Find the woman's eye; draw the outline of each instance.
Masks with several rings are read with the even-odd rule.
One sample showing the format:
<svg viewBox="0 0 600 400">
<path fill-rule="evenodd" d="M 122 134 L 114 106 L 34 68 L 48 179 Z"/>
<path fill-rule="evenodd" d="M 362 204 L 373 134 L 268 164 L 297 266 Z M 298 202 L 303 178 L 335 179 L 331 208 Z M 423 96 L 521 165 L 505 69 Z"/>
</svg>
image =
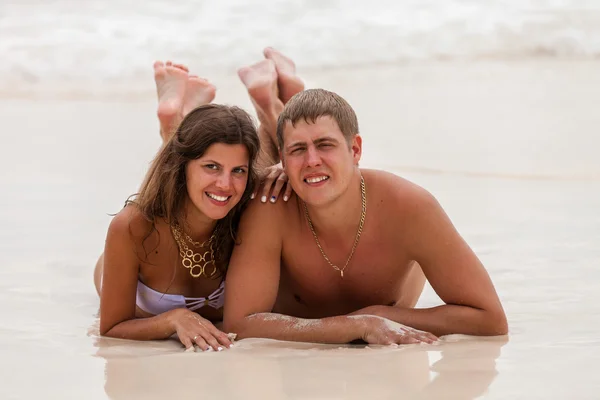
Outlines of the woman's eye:
<svg viewBox="0 0 600 400">
<path fill-rule="evenodd" d="M 243 174 L 247 171 L 243 168 L 235 168 L 233 171 L 234 173 L 239 174 Z"/>
<path fill-rule="evenodd" d="M 214 164 L 209 164 L 205 165 L 205 168 L 209 169 L 214 170 L 218 169 L 218 166 Z"/>
</svg>

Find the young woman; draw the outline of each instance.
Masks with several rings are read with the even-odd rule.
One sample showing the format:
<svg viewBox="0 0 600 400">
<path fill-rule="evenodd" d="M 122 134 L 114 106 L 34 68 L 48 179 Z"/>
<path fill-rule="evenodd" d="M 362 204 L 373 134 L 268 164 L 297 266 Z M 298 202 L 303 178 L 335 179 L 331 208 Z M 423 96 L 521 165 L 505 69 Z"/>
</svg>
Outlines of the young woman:
<svg viewBox="0 0 600 400">
<path fill-rule="evenodd" d="M 222 318 L 226 272 L 241 212 L 255 190 L 257 178 L 256 164 L 260 155 L 260 145 L 273 146 L 270 126 L 258 133 L 250 116 L 238 107 L 210 104 L 216 89 L 206 80 L 188 74 L 188 69 L 181 65 L 155 63 L 155 73 L 159 102 L 158 112 L 164 144 L 154 160 L 138 194 L 112 220 L 108 230 L 104 253 L 98 262 L 95 274 L 96 285 L 101 297 L 100 310 L 100 335 L 137 340 L 166 339 L 175 334 L 186 348 L 196 345 L 203 350 L 221 350 L 232 345 L 230 339 L 215 326 Z M 283 84 L 288 99 L 292 90 L 302 90 L 301 81 L 294 76 L 293 63 L 271 48 L 265 51 L 266 60 L 238 71 L 260 114 L 283 104 L 265 105 L 260 99 L 273 96 L 260 96 L 267 90 L 279 91 Z M 271 201 L 275 201 L 284 181 L 277 170 L 272 170 L 264 187 L 273 188 Z M 290 189 L 286 188 L 284 199 L 289 198 Z M 267 158 L 258 164 L 270 165 Z M 286 69 L 278 74 L 277 67 Z M 262 201 L 267 201 L 263 192 Z"/>
</svg>

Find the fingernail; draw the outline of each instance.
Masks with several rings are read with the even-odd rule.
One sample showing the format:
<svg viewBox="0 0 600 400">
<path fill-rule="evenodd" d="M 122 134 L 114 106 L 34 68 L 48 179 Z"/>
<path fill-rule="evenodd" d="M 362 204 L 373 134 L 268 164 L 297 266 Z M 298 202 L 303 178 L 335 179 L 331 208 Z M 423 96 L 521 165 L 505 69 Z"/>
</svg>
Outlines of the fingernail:
<svg viewBox="0 0 600 400">
<path fill-rule="evenodd" d="M 261 198 L 261 202 L 265 203 L 267 199 L 267 197 L 266 196 L 262 196 Z"/>
<path fill-rule="evenodd" d="M 289 197 L 288 196 L 284 196 L 283 199 L 284 201 L 288 201 Z"/>
<path fill-rule="evenodd" d="M 229 348 L 233 348 L 234 346 L 235 345 L 231 344 L 230 343 Z"/>
<path fill-rule="evenodd" d="M 250 199 L 254 199 L 255 198 L 255 194 L 253 192 L 250 197 Z"/>
<path fill-rule="evenodd" d="M 270 200 L 271 203 L 275 203 L 276 199 L 275 195 L 274 197 L 273 195 Z"/>
<path fill-rule="evenodd" d="M 218 346 L 217 351 L 222 351 L 223 349 L 223 347 L 219 347 Z"/>
</svg>

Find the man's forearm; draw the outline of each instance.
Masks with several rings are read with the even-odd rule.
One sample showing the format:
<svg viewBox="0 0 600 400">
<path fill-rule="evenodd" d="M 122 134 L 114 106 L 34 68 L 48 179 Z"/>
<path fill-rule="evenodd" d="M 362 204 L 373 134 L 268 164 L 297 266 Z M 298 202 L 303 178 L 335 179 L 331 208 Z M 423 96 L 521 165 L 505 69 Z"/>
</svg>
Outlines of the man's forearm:
<svg viewBox="0 0 600 400">
<path fill-rule="evenodd" d="M 364 329 L 360 318 L 349 316 L 339 316 L 320 319 L 304 319 L 271 313 L 259 313 L 247 317 L 232 327 L 225 328 L 236 333 L 238 339 L 249 338 L 268 338 L 277 340 L 322 343 L 348 343 L 362 337 Z"/>
<path fill-rule="evenodd" d="M 369 306 L 350 315 L 362 315 L 366 314 L 380 316 L 410 327 L 432 333 L 437 336 L 452 334 L 460 334 L 486 336 L 503 335 L 507 333 L 508 329 L 505 317 L 502 312 L 495 315 L 488 311 L 476 309 L 472 307 L 448 304 L 431 308 L 416 309 L 387 306 Z"/>
</svg>

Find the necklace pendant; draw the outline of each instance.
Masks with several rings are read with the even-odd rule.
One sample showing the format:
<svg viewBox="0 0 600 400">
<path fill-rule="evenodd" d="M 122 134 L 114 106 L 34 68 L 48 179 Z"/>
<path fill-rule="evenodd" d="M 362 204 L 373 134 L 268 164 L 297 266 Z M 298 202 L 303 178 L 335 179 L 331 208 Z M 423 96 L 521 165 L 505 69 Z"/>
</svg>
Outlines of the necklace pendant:
<svg viewBox="0 0 600 400">
<path fill-rule="evenodd" d="M 344 276 L 344 273 L 342 269 L 340 272 L 341 278 L 345 277 Z"/>
</svg>

